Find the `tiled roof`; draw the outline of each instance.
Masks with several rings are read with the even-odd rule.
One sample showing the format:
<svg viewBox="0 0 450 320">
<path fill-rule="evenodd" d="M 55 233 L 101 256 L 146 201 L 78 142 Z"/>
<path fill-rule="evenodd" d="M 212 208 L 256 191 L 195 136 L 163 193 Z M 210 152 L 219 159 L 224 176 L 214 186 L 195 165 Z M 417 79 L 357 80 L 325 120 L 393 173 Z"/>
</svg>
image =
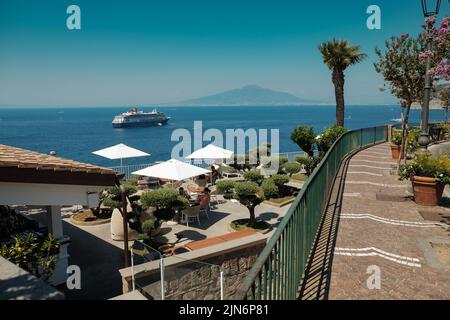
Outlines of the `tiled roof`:
<svg viewBox="0 0 450 320">
<path fill-rule="evenodd" d="M 0 144 L 0 167 L 12 167 L 21 169 L 24 168 L 28 169 L 62 171 L 71 172 L 92 173 L 110 175 L 115 175 L 115 172 L 111 169 L 100 167 L 85 163 L 69 160 L 54 156 L 31 151 L 19 148 Z"/>
</svg>

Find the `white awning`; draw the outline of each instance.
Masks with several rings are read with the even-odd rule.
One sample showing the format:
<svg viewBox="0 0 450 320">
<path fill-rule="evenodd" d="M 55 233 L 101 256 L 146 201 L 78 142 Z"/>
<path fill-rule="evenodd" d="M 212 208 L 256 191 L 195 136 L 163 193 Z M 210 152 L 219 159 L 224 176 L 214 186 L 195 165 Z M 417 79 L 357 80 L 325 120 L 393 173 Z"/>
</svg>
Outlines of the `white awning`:
<svg viewBox="0 0 450 320">
<path fill-rule="evenodd" d="M 94 154 L 110 159 L 119 159 L 121 160 L 126 158 L 130 158 L 146 156 L 150 156 L 150 154 L 144 152 L 134 148 L 128 146 L 124 144 L 119 144 L 114 146 L 92 152 Z"/>
<path fill-rule="evenodd" d="M 232 151 L 218 147 L 212 144 L 210 144 L 205 147 L 201 149 L 197 150 L 185 158 L 190 159 L 228 159 L 232 157 L 233 153 L 233 151 Z"/>
<path fill-rule="evenodd" d="M 210 173 L 210 171 L 175 159 L 170 159 L 168 161 L 136 171 L 131 173 L 134 175 L 153 177 L 171 180 L 176 181 L 180 181 L 186 179 L 204 174 Z"/>
</svg>

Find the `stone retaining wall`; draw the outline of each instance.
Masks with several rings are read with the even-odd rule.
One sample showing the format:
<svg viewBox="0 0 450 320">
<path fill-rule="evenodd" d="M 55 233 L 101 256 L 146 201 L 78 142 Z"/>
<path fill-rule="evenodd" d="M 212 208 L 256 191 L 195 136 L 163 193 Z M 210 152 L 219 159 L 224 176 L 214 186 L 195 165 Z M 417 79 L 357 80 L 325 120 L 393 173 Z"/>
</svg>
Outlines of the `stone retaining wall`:
<svg viewBox="0 0 450 320">
<path fill-rule="evenodd" d="M 224 298 L 229 299 L 235 292 L 265 246 L 267 237 L 263 235 L 255 235 L 215 245 L 164 259 L 164 275 L 165 299 L 184 300 L 220 300 L 220 271 L 223 271 L 224 291 Z M 135 266 L 135 276 L 139 285 L 144 284 L 146 293 L 155 299 L 160 299 L 161 288 L 159 260 Z M 124 293 L 131 290 L 131 268 L 121 269 Z"/>
</svg>

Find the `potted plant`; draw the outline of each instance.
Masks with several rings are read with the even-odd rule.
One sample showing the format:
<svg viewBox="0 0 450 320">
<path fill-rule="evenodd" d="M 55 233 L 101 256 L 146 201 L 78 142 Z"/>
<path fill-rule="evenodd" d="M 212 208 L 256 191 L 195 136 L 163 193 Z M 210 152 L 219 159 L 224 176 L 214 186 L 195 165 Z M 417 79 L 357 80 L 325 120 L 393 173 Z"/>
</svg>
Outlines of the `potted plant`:
<svg viewBox="0 0 450 320">
<path fill-rule="evenodd" d="M 400 166 L 400 180 L 409 179 L 412 181 L 414 197 L 416 203 L 421 205 L 432 206 L 438 205 L 442 197 L 442 195 L 445 185 L 450 183 L 450 159 L 449 154 L 441 154 L 436 156 L 432 156 L 428 154 L 417 154 L 413 162 Z"/>
<path fill-rule="evenodd" d="M 395 159 L 399 159 L 400 157 L 401 152 L 402 134 L 399 132 L 395 132 L 392 134 L 391 143 L 391 148 L 392 158 Z"/>
</svg>

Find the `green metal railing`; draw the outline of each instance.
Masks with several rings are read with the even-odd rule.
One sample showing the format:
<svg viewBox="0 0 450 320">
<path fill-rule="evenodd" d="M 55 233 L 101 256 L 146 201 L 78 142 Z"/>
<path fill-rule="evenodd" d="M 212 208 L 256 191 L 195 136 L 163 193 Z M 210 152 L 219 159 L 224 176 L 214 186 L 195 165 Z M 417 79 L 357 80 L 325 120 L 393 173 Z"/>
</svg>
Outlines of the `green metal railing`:
<svg viewBox="0 0 450 320">
<path fill-rule="evenodd" d="M 296 299 L 314 242 L 316 238 L 323 211 L 327 205 L 328 197 L 339 169 L 341 161 L 349 154 L 367 146 L 387 140 L 387 126 L 380 126 L 349 131 L 340 137 L 333 145 L 307 181 L 284 217 L 282 221 L 233 297 L 237 300 L 249 299 L 260 300 L 283 300 Z"/>
</svg>

